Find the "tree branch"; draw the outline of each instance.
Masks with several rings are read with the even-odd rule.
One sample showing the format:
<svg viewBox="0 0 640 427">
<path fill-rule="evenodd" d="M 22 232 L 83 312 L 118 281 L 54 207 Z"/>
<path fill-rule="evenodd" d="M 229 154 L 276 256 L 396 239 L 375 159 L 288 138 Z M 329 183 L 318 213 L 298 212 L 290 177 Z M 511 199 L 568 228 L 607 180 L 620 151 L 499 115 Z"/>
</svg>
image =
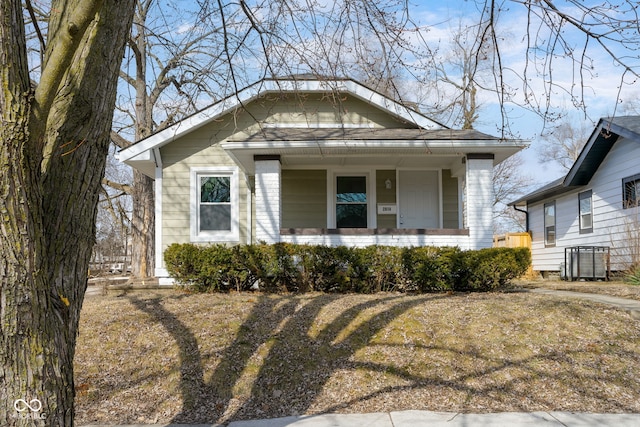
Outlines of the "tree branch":
<svg viewBox="0 0 640 427">
<path fill-rule="evenodd" d="M 75 8 L 69 10 L 69 5 L 57 4 L 61 1 L 53 1 L 51 10 L 60 10 L 62 15 L 55 22 L 59 23 L 48 30 L 49 44 L 42 67 L 42 73 L 35 92 L 34 101 L 34 107 L 32 113 L 35 119 L 31 131 L 38 135 L 42 134 L 49 111 L 57 93 L 57 89 L 65 75 L 86 32 L 102 5 L 104 0 L 85 0 L 77 3 Z"/>
<path fill-rule="evenodd" d="M 118 190 L 122 191 L 129 195 L 132 194 L 132 188 L 130 185 L 126 184 L 122 184 L 111 181 L 106 178 L 102 178 L 102 184 L 115 189 Z"/>
</svg>

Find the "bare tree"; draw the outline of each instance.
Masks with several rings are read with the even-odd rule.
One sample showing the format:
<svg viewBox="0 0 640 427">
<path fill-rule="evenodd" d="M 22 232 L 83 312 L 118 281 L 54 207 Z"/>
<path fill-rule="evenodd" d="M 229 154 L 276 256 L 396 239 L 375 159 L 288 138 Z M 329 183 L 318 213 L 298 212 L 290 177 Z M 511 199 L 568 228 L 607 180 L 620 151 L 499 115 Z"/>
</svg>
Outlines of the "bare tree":
<svg viewBox="0 0 640 427">
<path fill-rule="evenodd" d="M 508 206 L 507 203 L 524 194 L 532 185 L 534 181 L 531 176 L 523 172 L 524 166 L 523 156 L 519 153 L 510 157 L 497 165 L 494 169 L 493 181 L 494 197 L 494 232 L 497 234 L 513 231 L 526 231 L 525 218 L 524 213 L 519 212 Z"/>
<path fill-rule="evenodd" d="M 560 166 L 567 173 L 581 152 L 589 137 L 593 127 L 591 123 L 581 121 L 577 124 L 568 118 L 564 118 L 549 131 L 543 135 L 541 145 L 538 146 L 538 156 L 541 163 L 553 162 Z"/>
</svg>

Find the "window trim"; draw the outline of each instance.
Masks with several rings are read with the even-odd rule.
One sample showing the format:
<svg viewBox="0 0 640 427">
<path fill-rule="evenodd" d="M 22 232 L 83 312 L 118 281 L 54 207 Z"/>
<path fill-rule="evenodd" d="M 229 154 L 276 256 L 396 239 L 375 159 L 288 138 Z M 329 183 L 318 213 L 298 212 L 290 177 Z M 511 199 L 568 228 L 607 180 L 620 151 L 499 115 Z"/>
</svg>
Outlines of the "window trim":
<svg viewBox="0 0 640 427">
<path fill-rule="evenodd" d="M 191 167 L 190 173 L 190 242 L 239 242 L 240 238 L 239 233 L 239 172 L 237 167 Z M 200 198 L 200 178 L 204 176 L 223 177 L 230 177 L 230 185 L 231 225 L 230 230 L 222 230 L 200 231 L 199 226 Z"/>
<path fill-rule="evenodd" d="M 634 208 L 640 206 L 640 198 L 637 197 L 639 192 L 637 186 L 640 186 L 640 174 L 636 174 L 631 176 L 623 178 L 622 181 L 622 205 L 623 209 Z M 627 184 L 632 182 L 636 182 L 636 200 L 632 203 L 628 203 L 626 196 L 627 196 L 626 188 Z"/>
<path fill-rule="evenodd" d="M 554 201 L 547 203 L 543 204 L 543 223 L 544 241 L 545 247 L 555 247 L 557 240 L 557 232 L 556 228 L 557 218 L 556 202 Z M 547 225 L 547 207 L 553 207 L 553 225 Z M 549 241 L 549 234 L 548 232 L 550 227 L 553 227 L 553 232 L 554 238 L 552 242 Z"/>
<path fill-rule="evenodd" d="M 579 230 L 580 234 L 584 234 L 593 232 L 594 217 L 593 214 L 593 195 L 592 190 L 587 190 L 578 194 L 578 210 Z M 586 199 L 590 199 L 590 212 L 587 214 L 582 214 L 582 201 Z M 589 227 L 585 227 L 583 221 L 583 216 L 589 215 L 591 222 Z"/>
</svg>

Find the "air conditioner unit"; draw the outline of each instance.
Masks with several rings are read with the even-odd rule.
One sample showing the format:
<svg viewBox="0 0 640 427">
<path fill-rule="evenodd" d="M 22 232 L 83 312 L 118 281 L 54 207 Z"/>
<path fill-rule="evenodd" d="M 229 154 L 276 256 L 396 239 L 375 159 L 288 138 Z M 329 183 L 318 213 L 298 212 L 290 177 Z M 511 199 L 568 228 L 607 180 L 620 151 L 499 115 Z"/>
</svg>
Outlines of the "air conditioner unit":
<svg viewBox="0 0 640 427">
<path fill-rule="evenodd" d="M 609 270 L 610 248 L 605 246 L 577 246 L 575 247 L 569 247 L 565 248 L 564 274 L 566 279 L 571 281 L 578 280 L 609 280 Z"/>
</svg>

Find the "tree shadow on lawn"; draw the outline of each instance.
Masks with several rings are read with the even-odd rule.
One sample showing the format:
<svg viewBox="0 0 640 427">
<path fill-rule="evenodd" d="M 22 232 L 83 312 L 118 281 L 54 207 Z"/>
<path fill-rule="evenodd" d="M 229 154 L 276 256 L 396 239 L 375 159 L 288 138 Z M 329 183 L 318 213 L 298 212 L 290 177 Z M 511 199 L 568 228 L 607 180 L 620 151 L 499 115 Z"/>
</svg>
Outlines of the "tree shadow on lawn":
<svg viewBox="0 0 640 427">
<path fill-rule="evenodd" d="M 566 371 L 552 375 L 543 369 L 536 370 L 538 361 L 559 360 L 566 361 L 567 353 L 552 352 L 521 359 L 489 357 L 471 349 L 417 346 L 416 350 L 458 353 L 459 357 L 474 358 L 487 365 L 472 372 L 466 371 L 449 379 L 413 374 L 409 368 L 385 363 L 365 363 L 354 361 L 353 356 L 393 321 L 415 307 L 428 301 L 448 297 L 444 295 L 390 296 L 371 299 L 347 308 L 321 329 L 314 324 L 321 310 L 349 296 L 325 294 L 309 298 L 258 296 L 251 312 L 240 327 L 234 341 L 218 356 L 219 361 L 212 373 L 205 372 L 201 350 L 194 334 L 178 317 L 163 306 L 161 299 L 130 299 L 135 306 L 163 325 L 179 346 L 180 364 L 180 390 L 183 408 L 173 419 L 173 423 L 219 423 L 265 416 L 274 417 L 304 414 L 312 405 L 332 376 L 339 370 L 391 373 L 404 381 L 401 385 L 372 388 L 369 394 L 334 404 L 327 412 L 337 411 L 346 406 L 378 397 L 386 393 L 409 391 L 416 387 L 456 391 L 464 402 L 478 395 L 509 392 L 518 393 L 518 388 L 527 377 L 562 382 Z M 516 368 L 523 374 L 503 382 L 487 381 L 481 384 L 476 382 L 500 371 Z M 375 314 L 355 326 L 352 321 L 367 310 L 374 310 Z M 557 407 L 556 403 L 540 399 L 534 404 L 551 409 Z M 611 401 L 611 405 L 629 413 L 636 409 Z M 595 392 L 578 391 L 594 399 L 603 398 Z M 249 395 L 248 399 L 239 400 L 237 387 L 244 387 L 241 393 Z M 594 371 L 592 380 L 598 380 L 598 374 Z M 464 407 L 448 409 L 464 411 Z M 524 404 L 522 410 L 532 410 Z M 254 380 L 246 382 L 247 375 Z M 469 336 L 470 343 L 476 338 Z"/>
<path fill-rule="evenodd" d="M 283 303 L 283 299 L 260 296 L 249 315 L 240 327 L 235 339 L 219 356 L 220 361 L 207 382 L 198 341 L 190 329 L 174 314 L 163 307 L 161 299 L 147 299 L 129 298 L 135 307 L 148 314 L 162 325 L 178 344 L 180 361 L 180 391 L 183 403 L 182 411 L 171 420 L 176 423 L 226 422 L 236 419 L 246 419 L 245 413 L 255 414 L 264 411 L 272 415 L 289 415 L 293 412 L 302 413 L 308 408 L 338 366 L 342 365 L 359 349 L 364 347 L 374 335 L 403 313 L 429 299 L 439 298 L 432 296 L 421 296 L 409 299 L 404 296 L 391 296 L 363 302 L 345 310 L 313 338 L 310 333 L 316 317 L 323 308 L 346 296 L 327 294 L 312 298 L 307 302 L 293 298 Z M 250 369 L 254 370 L 255 380 L 251 388 L 250 397 L 243 406 L 234 405 L 234 389 L 243 375 Z M 344 337 L 339 337 L 350 323 L 363 311 L 381 305 L 387 307 L 374 318 L 360 324 Z M 296 387 L 297 396 L 293 401 L 287 400 L 292 386 Z M 263 354 L 262 362 L 257 364 L 252 359 L 258 353 Z M 219 415 L 217 420 L 210 419 L 212 413 Z"/>
</svg>

